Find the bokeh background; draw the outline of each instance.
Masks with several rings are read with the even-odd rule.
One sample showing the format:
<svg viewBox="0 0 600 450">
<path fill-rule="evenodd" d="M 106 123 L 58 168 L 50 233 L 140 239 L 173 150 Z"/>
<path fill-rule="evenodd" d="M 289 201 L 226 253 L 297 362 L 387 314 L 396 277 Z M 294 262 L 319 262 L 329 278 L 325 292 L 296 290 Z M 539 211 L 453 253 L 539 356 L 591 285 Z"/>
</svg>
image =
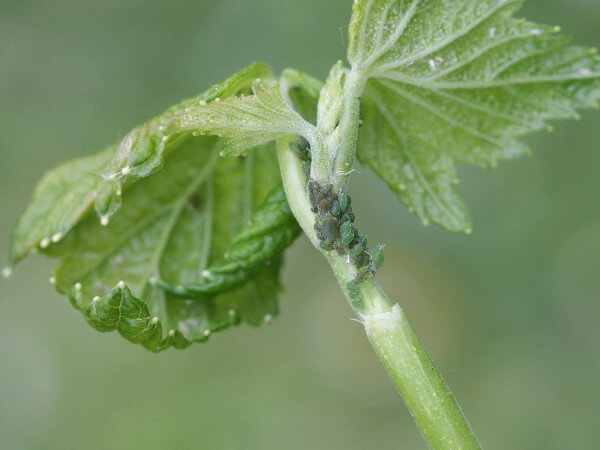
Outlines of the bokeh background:
<svg viewBox="0 0 600 450">
<path fill-rule="evenodd" d="M 392 384 L 375 358 L 321 257 L 301 238 L 289 252 L 283 279 L 288 290 L 281 298 L 282 316 L 260 331 L 243 327 L 213 337 L 208 344 L 154 355 L 116 335 L 94 332 L 47 281 L 53 263 L 38 256 L 26 261 L 9 280 L 0 280 L 0 449 L 421 449 L 426 448 Z M 386 264 L 380 279 L 391 295 L 400 302 L 451 386 L 486 449 L 596 449 L 600 447 L 600 113 L 592 110 L 576 123 L 560 123 L 553 134 L 538 134 L 527 139 L 537 152 L 528 159 L 506 163 L 492 172 L 463 167 L 461 188 L 472 213 L 476 232 L 468 238 L 421 225 L 374 176 L 363 170 L 351 184 L 360 226 L 375 240 L 386 242 Z M 336 60 L 343 57 L 351 0 L 194 0 L 174 1 L 122 0 L 0 0 L 0 255 L 7 255 L 10 229 L 43 172 L 69 158 L 96 151 L 176 101 L 199 92 L 255 59 L 270 62 L 277 71 L 291 65 L 323 78 Z M 563 27 L 579 44 L 600 45 L 600 2 L 596 0 L 528 0 L 523 16 Z"/>
</svg>

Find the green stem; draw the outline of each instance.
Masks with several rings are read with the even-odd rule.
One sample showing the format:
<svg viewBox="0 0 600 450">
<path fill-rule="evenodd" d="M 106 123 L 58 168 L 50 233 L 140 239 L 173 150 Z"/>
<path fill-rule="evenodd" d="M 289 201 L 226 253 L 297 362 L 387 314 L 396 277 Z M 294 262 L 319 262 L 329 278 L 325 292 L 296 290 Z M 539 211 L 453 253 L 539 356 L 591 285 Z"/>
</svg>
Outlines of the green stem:
<svg viewBox="0 0 600 450">
<path fill-rule="evenodd" d="M 358 285 L 362 304 L 361 309 L 354 309 L 364 325 L 366 333 L 372 346 L 398 389 L 425 439 L 433 449 L 476 449 L 480 447 L 448 386 L 412 330 L 400 307 L 389 299 L 374 277 L 370 276 Z M 315 247 L 320 250 L 328 261 L 347 299 L 351 304 L 345 285 L 356 276 L 356 269 L 346 258 L 335 253 L 322 251 L 314 229 L 315 217 L 310 210 L 310 203 L 305 189 L 306 179 L 299 160 L 288 148 L 289 139 L 283 138 L 278 141 L 278 156 L 284 186 L 290 206 L 297 220 Z"/>
</svg>

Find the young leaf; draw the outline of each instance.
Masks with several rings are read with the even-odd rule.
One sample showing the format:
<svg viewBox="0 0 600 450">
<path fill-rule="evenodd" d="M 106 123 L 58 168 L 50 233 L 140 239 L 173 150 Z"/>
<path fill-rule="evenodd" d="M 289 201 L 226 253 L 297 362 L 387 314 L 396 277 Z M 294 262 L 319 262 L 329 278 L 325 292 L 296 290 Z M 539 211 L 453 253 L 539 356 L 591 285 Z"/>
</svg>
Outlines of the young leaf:
<svg viewBox="0 0 600 450">
<path fill-rule="evenodd" d="M 217 84 L 198 96 L 171 107 L 162 114 L 135 128 L 120 142 L 97 154 L 68 162 L 49 172 L 40 182 L 35 191 L 32 201 L 13 229 L 9 262 L 13 266 L 37 247 L 44 249 L 61 240 L 81 219 L 94 203 L 102 221 L 107 223 L 120 206 L 123 191 L 141 177 L 147 176 L 161 167 L 164 157 L 185 145 L 192 136 L 187 132 L 171 142 L 163 141 L 166 126 L 178 114 L 191 104 L 251 91 L 251 87 L 257 77 L 270 77 L 270 68 L 258 62 L 243 69 L 224 81 Z"/>
<path fill-rule="evenodd" d="M 279 186 L 269 194 L 264 202 L 253 214 L 246 227 L 233 239 L 231 247 L 224 253 L 224 263 L 205 269 L 202 274 L 203 282 L 173 285 L 161 280 L 159 283 L 161 287 L 176 296 L 189 298 L 200 299 L 204 298 L 208 295 L 234 288 L 245 283 L 253 277 L 256 271 L 272 264 L 272 260 L 290 245 L 301 231 L 289 207 L 283 188 Z"/>
<path fill-rule="evenodd" d="M 289 103 L 293 105 L 294 109 L 300 113 L 306 120 L 313 124 L 317 124 L 317 112 L 316 107 L 323 84 L 321 81 L 307 74 L 294 69 L 288 68 L 283 71 L 280 80 L 282 95 L 284 95 Z"/>
<path fill-rule="evenodd" d="M 251 87 L 257 78 L 267 78 L 271 76 L 271 72 L 268 66 L 260 63 L 255 63 L 234 74 L 226 80 L 215 85 L 198 96 L 185 100 L 178 104 L 171 107 L 158 116 L 133 129 L 121 142 L 110 163 L 102 173 L 104 181 L 100 183 L 96 190 L 96 208 L 100 216 L 109 219 L 111 215 L 115 213 L 121 204 L 121 197 L 117 194 L 124 190 L 127 184 L 140 177 L 145 177 L 160 167 L 166 154 L 178 149 L 182 141 L 186 141 L 190 136 L 190 132 L 170 137 L 166 130 L 173 119 L 195 105 L 240 94 L 247 94 L 251 92 Z"/>
<path fill-rule="evenodd" d="M 112 146 L 94 155 L 70 161 L 58 167 L 44 176 L 36 188 L 31 204 L 22 214 L 12 232 L 9 261 L 11 265 L 15 265 L 37 247 L 44 249 L 61 240 L 76 223 L 87 213 L 95 198 L 95 189 L 98 183 L 99 174 L 111 159 L 117 147 Z"/>
<path fill-rule="evenodd" d="M 211 102 L 199 102 L 174 118 L 168 128 L 168 132 L 175 133 L 192 131 L 201 134 L 217 135 L 225 139 L 225 149 L 222 153 L 229 156 L 242 154 L 245 150 L 277 139 L 285 135 L 301 135 L 310 140 L 314 134 L 314 126 L 304 120 L 282 97 L 278 82 L 270 85 L 258 81 L 253 87 L 253 95 L 218 99 Z"/>
<path fill-rule="evenodd" d="M 353 71 L 368 80 L 363 97 L 363 124 L 358 152 L 360 161 L 374 170 L 424 222 L 433 221 L 452 231 L 470 231 L 468 215 L 453 186 L 457 181 L 455 162 L 492 167 L 502 160 L 525 154 L 529 149 L 516 138 L 526 133 L 543 128 L 548 120 L 576 117 L 576 108 L 597 107 L 600 96 L 600 60 L 593 49 L 565 46 L 569 40 L 557 34 L 558 29 L 536 24 L 512 17 L 522 0 L 483 0 L 429 1 L 357 0 L 355 4 L 351 25 L 348 55 Z"/>
<path fill-rule="evenodd" d="M 48 254 L 62 258 L 54 276 L 57 289 L 68 295 L 72 303 L 85 314 L 91 325 L 100 330 L 117 330 L 126 338 L 157 352 L 170 345 L 182 347 L 193 341 L 204 341 L 209 334 L 242 321 L 256 325 L 277 315 L 278 275 L 282 252 L 298 234 L 299 230 L 282 193 L 274 150 L 271 146 L 244 158 L 221 159 L 218 155 L 223 143 L 215 138 L 190 138 L 177 151 L 167 155 L 163 169 L 135 183 L 123 194 L 124 207 L 104 226 L 93 213 L 86 216 L 63 240 L 47 249 Z M 227 268 L 229 279 L 217 285 L 210 282 L 211 275 L 205 272 L 212 267 Z M 186 285 L 202 285 L 206 277 L 211 287 L 193 300 L 184 294 Z M 162 280 L 176 288 L 176 294 L 165 292 L 158 284 Z"/>
</svg>

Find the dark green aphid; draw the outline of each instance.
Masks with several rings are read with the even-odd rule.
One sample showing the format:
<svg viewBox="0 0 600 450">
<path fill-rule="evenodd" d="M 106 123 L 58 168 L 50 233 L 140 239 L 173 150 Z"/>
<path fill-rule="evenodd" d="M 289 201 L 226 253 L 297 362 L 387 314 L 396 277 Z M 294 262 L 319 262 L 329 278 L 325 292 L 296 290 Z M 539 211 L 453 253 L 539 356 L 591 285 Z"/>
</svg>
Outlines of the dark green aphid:
<svg viewBox="0 0 600 450">
<path fill-rule="evenodd" d="M 351 296 L 353 294 L 357 294 L 359 289 L 359 285 L 353 281 L 348 281 L 350 282 L 346 283 L 346 288 Z"/>
<path fill-rule="evenodd" d="M 334 189 L 333 185 L 329 183 L 323 187 L 323 188 L 322 192 L 324 196 L 328 196 L 332 194 Z"/>
<path fill-rule="evenodd" d="M 342 245 L 349 245 L 355 237 L 355 233 L 351 222 L 350 221 L 346 221 L 341 225 L 340 230 L 341 241 Z"/>
<path fill-rule="evenodd" d="M 320 247 L 325 251 L 331 251 L 333 249 L 331 245 L 327 242 L 324 242 L 324 241 L 320 243 Z"/>
<path fill-rule="evenodd" d="M 363 252 L 355 259 L 355 263 L 358 268 L 362 268 L 368 266 L 371 260 L 370 256 L 365 252 Z"/>
<path fill-rule="evenodd" d="M 354 222 L 355 218 L 355 216 L 351 209 L 348 209 L 343 215 L 341 220 L 344 222 L 348 221 L 350 222 Z"/>
<path fill-rule="evenodd" d="M 301 136 L 297 144 L 298 149 L 303 150 L 305 151 L 310 150 L 311 147 L 309 141 L 305 138 Z"/>
<path fill-rule="evenodd" d="M 337 238 L 338 234 L 338 228 L 339 224 L 335 218 L 331 217 L 324 217 L 319 222 L 319 230 L 322 234 L 324 236 L 324 240 L 331 243 Z"/>
<path fill-rule="evenodd" d="M 338 200 L 334 200 L 332 204 L 331 203 L 330 213 L 334 216 L 338 216 L 341 210 L 340 205 Z"/>
<path fill-rule="evenodd" d="M 352 256 L 357 257 L 366 249 L 367 245 L 367 240 L 366 236 L 359 236 L 358 241 L 352 248 L 351 251 Z"/>
<path fill-rule="evenodd" d="M 351 296 L 351 305 L 356 309 L 360 309 L 362 306 L 362 300 L 360 296 L 358 295 L 356 296 Z"/>
<path fill-rule="evenodd" d="M 319 201 L 318 206 L 321 211 L 327 212 L 330 210 L 332 203 L 331 199 L 327 197 L 324 197 Z"/>
<path fill-rule="evenodd" d="M 371 255 L 373 267 L 376 269 L 378 269 L 383 265 L 384 261 L 384 256 L 383 245 L 380 244 L 371 250 Z"/>
<path fill-rule="evenodd" d="M 341 195 L 340 193 L 339 199 L 340 207 L 341 211 L 346 211 L 347 207 L 349 206 L 351 202 L 350 198 L 347 194 L 343 193 Z"/>
<path fill-rule="evenodd" d="M 360 307 L 361 303 L 361 298 L 359 292 L 359 286 L 356 282 L 352 281 L 351 281 L 346 284 L 346 288 L 348 292 L 348 294 L 351 300 L 352 305 L 356 308 Z"/>
</svg>

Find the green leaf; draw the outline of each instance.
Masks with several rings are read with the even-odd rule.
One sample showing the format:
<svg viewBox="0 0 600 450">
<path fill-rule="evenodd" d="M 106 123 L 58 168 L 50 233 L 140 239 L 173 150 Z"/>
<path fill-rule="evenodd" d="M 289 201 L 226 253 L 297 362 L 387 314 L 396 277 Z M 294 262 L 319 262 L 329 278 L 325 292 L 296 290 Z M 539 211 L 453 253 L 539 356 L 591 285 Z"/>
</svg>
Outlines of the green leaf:
<svg viewBox="0 0 600 450">
<path fill-rule="evenodd" d="M 310 140 L 315 133 L 314 126 L 304 120 L 282 97 L 278 83 L 268 84 L 258 81 L 253 86 L 253 94 L 248 96 L 232 97 L 221 99 L 217 98 L 211 102 L 201 101 L 196 103 L 174 118 L 168 128 L 168 133 L 193 132 L 199 134 L 216 135 L 225 139 L 225 149 L 222 154 L 230 156 L 239 155 L 246 150 L 277 139 L 286 135 L 301 135 Z"/>
<path fill-rule="evenodd" d="M 209 295 L 236 287 L 245 283 L 253 277 L 256 271 L 272 264 L 274 258 L 287 248 L 300 233 L 300 229 L 288 205 L 285 193 L 281 187 L 278 187 L 267 196 L 265 201 L 254 213 L 245 228 L 234 238 L 231 246 L 224 255 L 224 263 L 206 268 L 202 273 L 202 283 L 190 283 L 174 285 L 164 281 L 158 281 L 161 287 L 176 296 L 198 299 L 202 299 Z"/>
<path fill-rule="evenodd" d="M 57 289 L 68 295 L 73 305 L 84 313 L 91 325 L 100 330 L 117 330 L 128 339 L 157 352 L 169 346 L 183 347 L 194 341 L 204 342 L 210 334 L 242 321 L 255 325 L 268 321 L 277 314 L 278 273 L 281 263 L 281 253 L 300 232 L 288 207 L 280 184 L 278 167 L 272 146 L 248 156 L 231 159 L 218 158 L 223 143 L 215 138 L 190 138 L 177 151 L 167 155 L 163 169 L 135 183 L 123 194 L 123 208 L 104 226 L 93 213 L 88 214 L 64 239 L 46 250 L 51 255 L 62 259 L 54 274 Z M 217 285 L 211 281 L 213 267 L 227 270 L 228 278 Z M 193 298 L 184 294 L 187 286 L 202 286 L 211 285 Z M 161 281 L 175 287 L 172 293 L 160 288 Z"/>
<path fill-rule="evenodd" d="M 84 314 L 91 325 L 102 331 L 116 330 L 129 340 L 156 351 L 172 346 L 180 348 L 195 342 L 204 342 L 211 333 L 242 322 L 256 326 L 269 321 L 278 313 L 277 295 L 280 289 L 278 278 L 283 252 L 299 234 L 300 230 L 288 206 L 281 184 L 275 151 L 272 145 L 264 145 L 256 154 L 228 159 L 218 158 L 225 142 L 216 137 L 195 137 L 190 133 L 180 133 L 168 142 L 161 137 L 170 123 L 190 105 L 213 98 L 250 92 L 257 75 L 269 73 L 263 65 L 253 65 L 196 98 L 182 103 L 133 130 L 120 145 L 113 146 L 96 155 L 67 163 L 49 173 L 38 186 L 33 201 L 15 227 L 13 234 L 11 263 L 15 263 L 36 247 L 48 255 L 61 259 L 52 279 L 58 290 L 67 295 L 72 304 Z M 99 218 L 93 211 L 93 201 L 105 206 Z"/>
<path fill-rule="evenodd" d="M 44 249 L 61 240 L 86 214 L 94 203 L 102 221 L 107 222 L 120 206 L 122 194 L 133 183 L 141 177 L 147 176 L 160 168 L 165 156 L 175 151 L 191 137 L 190 133 L 181 135 L 171 142 L 163 141 L 165 128 L 177 114 L 181 113 L 190 105 L 200 101 L 209 101 L 218 97 L 223 98 L 245 92 L 250 94 L 252 85 L 258 77 L 270 77 L 270 68 L 257 62 L 240 71 L 196 97 L 184 101 L 170 108 L 162 114 L 133 129 L 121 142 L 107 148 L 100 153 L 68 162 L 49 172 L 38 184 L 31 203 L 19 219 L 12 232 L 9 264 L 15 265 L 36 248 Z"/>
<path fill-rule="evenodd" d="M 288 102 L 293 105 L 294 109 L 300 113 L 306 120 L 313 124 L 317 124 L 317 110 L 316 108 L 323 82 L 303 72 L 289 68 L 283 71 L 280 80 L 282 93 L 287 96 Z"/>
<path fill-rule="evenodd" d="M 566 46 L 568 39 L 557 34 L 558 29 L 536 24 L 511 17 L 521 4 L 520 0 L 393 1 L 389 0 L 360 0 L 355 3 L 350 30 L 348 54 L 353 70 L 367 80 L 362 104 L 363 118 L 358 153 L 359 160 L 374 170 L 425 223 L 432 221 L 452 231 L 469 231 L 471 227 L 467 212 L 453 186 L 457 183 L 456 162 L 494 168 L 498 161 L 526 154 L 529 150 L 517 137 L 547 126 L 547 121 L 577 117 L 576 108 L 597 107 L 600 99 L 600 60 L 593 49 Z"/>
<path fill-rule="evenodd" d="M 147 176 L 161 167 L 166 154 L 177 150 L 181 142 L 189 138 L 189 133 L 178 134 L 172 137 L 166 130 L 170 123 L 177 117 L 195 105 L 240 94 L 249 94 L 256 79 L 267 78 L 271 76 L 271 72 L 268 66 L 260 63 L 255 63 L 241 70 L 222 82 L 215 85 L 201 94 L 171 107 L 161 114 L 133 129 L 120 143 L 117 151 L 109 164 L 102 173 L 104 180 L 97 188 L 96 201 L 96 208 L 99 214 L 107 219 L 118 210 L 121 204 L 121 197 L 117 194 L 123 191 L 130 182 L 134 181 L 138 178 Z"/>
<path fill-rule="evenodd" d="M 100 172 L 104 169 L 116 150 L 116 146 L 112 146 L 94 155 L 70 161 L 58 167 L 43 177 L 36 188 L 30 205 L 22 214 L 12 232 L 9 261 L 11 265 L 15 265 L 37 247 L 44 249 L 62 239 L 75 224 L 79 222 L 93 204 L 95 199 L 95 189 L 98 183 Z"/>
</svg>

